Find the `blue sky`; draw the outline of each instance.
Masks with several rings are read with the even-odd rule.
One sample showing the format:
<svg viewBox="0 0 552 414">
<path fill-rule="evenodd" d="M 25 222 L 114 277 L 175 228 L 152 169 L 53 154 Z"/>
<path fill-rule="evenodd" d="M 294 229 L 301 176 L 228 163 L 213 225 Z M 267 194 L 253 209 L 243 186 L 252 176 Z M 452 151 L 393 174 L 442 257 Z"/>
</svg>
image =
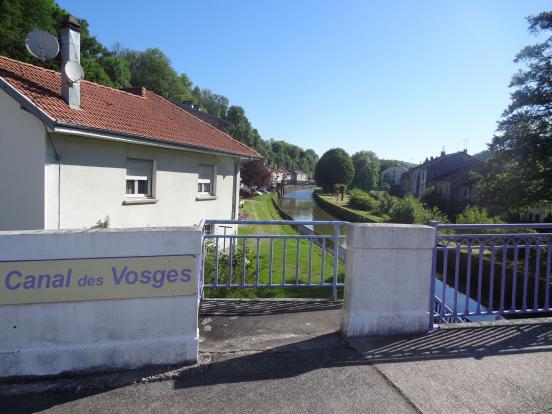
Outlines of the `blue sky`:
<svg viewBox="0 0 552 414">
<path fill-rule="evenodd" d="M 351 153 L 361 150 L 373 150 L 379 157 L 418 162 L 445 149 L 448 153 L 462 149 L 467 138 L 470 154 L 484 149 L 492 137 L 501 114 L 509 102 L 509 80 L 520 66 L 513 63 L 514 56 L 522 47 L 540 40 L 528 33 L 525 17 L 550 8 L 548 2 L 507 0 L 485 1 L 348 1 L 276 0 L 236 1 L 232 0 L 156 1 L 93 1 L 59 0 L 60 6 L 90 23 L 91 30 L 108 48 L 118 41 L 125 47 L 141 50 L 157 46 L 168 55 L 177 71 L 186 73 L 196 85 L 228 96 L 230 103 L 243 106 L 248 117 L 264 138 L 283 139 L 321 154 L 328 149 L 339 146 Z"/>
</svg>

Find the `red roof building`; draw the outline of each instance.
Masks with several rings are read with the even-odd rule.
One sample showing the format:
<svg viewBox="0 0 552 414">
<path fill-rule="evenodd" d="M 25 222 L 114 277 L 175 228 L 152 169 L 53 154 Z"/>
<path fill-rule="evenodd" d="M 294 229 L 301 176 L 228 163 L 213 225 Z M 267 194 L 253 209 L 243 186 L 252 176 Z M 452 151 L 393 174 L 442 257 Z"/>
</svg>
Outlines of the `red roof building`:
<svg viewBox="0 0 552 414">
<path fill-rule="evenodd" d="M 87 81 L 81 81 L 81 110 L 73 109 L 61 98 L 61 73 L 0 56 L 0 76 L 5 83 L 3 89 L 9 93 L 9 87 L 13 88 L 13 92 L 36 107 L 39 116 L 49 127 L 66 127 L 88 131 L 94 131 L 133 137 L 152 141 L 169 143 L 181 146 L 201 149 L 248 158 L 260 158 L 257 152 L 156 94 L 143 88 L 132 90 L 119 90 Z"/>
<path fill-rule="evenodd" d="M 0 230 L 76 228 L 91 227 L 98 222 L 105 223 L 107 217 L 110 227 L 185 226 L 196 224 L 203 218 L 237 219 L 241 160 L 261 157 L 257 152 L 174 104 L 146 89 L 118 90 L 84 80 L 69 86 L 63 82 L 61 73 L 0 56 L 0 173 L 3 178 L 0 185 Z M 68 99 L 66 91 L 68 87 L 73 89 Z"/>
</svg>

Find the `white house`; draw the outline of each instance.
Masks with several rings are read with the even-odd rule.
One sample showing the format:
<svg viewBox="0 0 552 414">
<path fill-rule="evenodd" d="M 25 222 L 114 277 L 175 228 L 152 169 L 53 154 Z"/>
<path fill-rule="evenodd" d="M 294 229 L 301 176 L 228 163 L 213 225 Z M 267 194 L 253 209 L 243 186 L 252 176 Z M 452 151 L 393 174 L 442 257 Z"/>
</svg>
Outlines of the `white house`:
<svg viewBox="0 0 552 414">
<path fill-rule="evenodd" d="M 294 179 L 297 182 L 304 182 L 308 181 L 308 176 L 305 172 L 298 170 L 297 171 L 293 171 Z"/>
<path fill-rule="evenodd" d="M 240 161 L 259 157 L 258 153 L 170 102 L 144 88 L 130 91 L 119 90 L 86 81 L 71 84 L 65 81 L 60 73 L 0 56 L 0 226 L 0 230 L 82 228 L 91 226 L 108 215 L 111 227 L 184 226 L 196 224 L 203 218 L 237 219 Z M 63 29 L 62 43 L 65 35 L 79 40 L 79 26 L 69 24 Z M 66 53 L 62 58 L 62 64 L 68 58 Z"/>
<path fill-rule="evenodd" d="M 399 185 L 402 175 L 408 171 L 408 169 L 404 167 L 398 166 L 393 166 L 387 168 L 381 172 L 380 178 L 382 182 L 387 181 L 394 185 Z"/>
<path fill-rule="evenodd" d="M 281 169 L 277 168 L 271 168 L 271 183 L 274 185 L 281 183 L 283 179 L 284 173 Z"/>
</svg>

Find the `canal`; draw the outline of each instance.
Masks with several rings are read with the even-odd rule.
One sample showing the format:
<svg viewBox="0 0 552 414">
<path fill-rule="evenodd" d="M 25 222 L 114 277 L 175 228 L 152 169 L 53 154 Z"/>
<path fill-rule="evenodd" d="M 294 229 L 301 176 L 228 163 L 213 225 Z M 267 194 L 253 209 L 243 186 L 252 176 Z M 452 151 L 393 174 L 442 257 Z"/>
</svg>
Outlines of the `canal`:
<svg viewBox="0 0 552 414">
<path fill-rule="evenodd" d="M 315 187 L 308 187 L 290 191 L 281 198 L 279 204 L 280 208 L 288 214 L 295 220 L 318 221 L 339 220 L 319 207 L 313 198 L 313 194 Z M 457 292 L 457 300 L 459 309 L 463 309 L 467 300 L 468 302 L 468 308 L 470 312 L 474 312 L 477 306 L 477 302 L 460 292 Z M 445 291 L 445 302 L 449 307 L 453 307 L 455 291 L 453 287 L 447 285 Z M 487 321 L 501 319 L 499 315 L 482 315 L 480 316 L 471 316 L 467 319 L 474 322 Z M 307 226 L 319 234 L 333 234 L 333 226 Z M 442 294 L 442 282 L 438 279 L 435 280 L 435 295 L 440 298 Z M 346 234 L 347 229 L 344 227 L 340 229 L 341 234 Z M 486 309 L 483 306 L 481 310 L 483 313 Z"/>
<path fill-rule="evenodd" d="M 330 221 L 339 220 L 319 207 L 313 197 L 313 193 L 316 187 L 313 186 L 290 191 L 281 198 L 279 204 L 280 208 L 288 214 L 295 220 L 314 221 Z M 307 226 L 319 234 L 324 234 L 333 235 L 334 230 L 332 226 L 323 226 L 318 225 L 314 226 Z M 339 230 L 342 235 L 346 234 L 346 228 L 344 227 Z"/>
</svg>

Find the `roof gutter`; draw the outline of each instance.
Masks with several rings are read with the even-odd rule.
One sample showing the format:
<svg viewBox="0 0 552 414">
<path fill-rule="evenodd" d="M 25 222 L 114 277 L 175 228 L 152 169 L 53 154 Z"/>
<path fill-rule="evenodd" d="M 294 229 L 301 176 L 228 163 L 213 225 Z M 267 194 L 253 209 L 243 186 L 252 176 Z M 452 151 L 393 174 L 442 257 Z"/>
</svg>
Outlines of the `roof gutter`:
<svg viewBox="0 0 552 414">
<path fill-rule="evenodd" d="M 22 94 L 7 81 L 2 77 L 0 75 L 0 89 L 7 93 L 11 97 L 19 103 L 23 109 L 30 113 L 34 115 L 49 128 L 52 128 L 56 120 L 50 116 L 29 98 Z"/>
<path fill-rule="evenodd" d="M 162 140 L 158 140 L 148 137 L 143 137 L 127 134 L 113 134 L 106 131 L 102 131 L 95 128 L 88 128 L 65 123 L 56 122 L 52 127 L 53 132 L 69 135 L 100 139 L 118 142 L 129 143 L 184 151 L 201 153 L 215 155 L 222 155 L 240 158 L 241 159 L 254 159 L 259 157 L 247 156 L 243 154 L 234 153 L 229 151 L 215 150 L 211 150 L 197 146 L 186 144 L 173 144 Z"/>
</svg>

